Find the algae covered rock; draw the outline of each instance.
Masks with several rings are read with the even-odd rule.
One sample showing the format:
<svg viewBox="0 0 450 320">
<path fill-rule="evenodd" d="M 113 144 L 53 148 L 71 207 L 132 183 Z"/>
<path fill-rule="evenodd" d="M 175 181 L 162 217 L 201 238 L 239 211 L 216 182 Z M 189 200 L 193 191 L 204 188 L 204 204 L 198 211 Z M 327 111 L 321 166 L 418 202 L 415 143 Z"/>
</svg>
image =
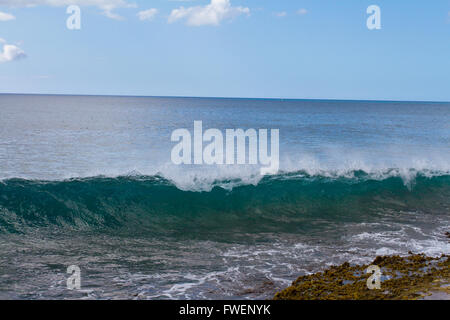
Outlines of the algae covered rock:
<svg viewBox="0 0 450 320">
<path fill-rule="evenodd" d="M 428 296 L 435 292 L 440 292 L 439 297 L 450 298 L 450 260 L 448 255 L 442 255 L 438 257 L 428 257 L 422 254 L 411 254 L 403 257 L 397 255 L 389 256 L 377 256 L 372 263 L 364 265 L 351 265 L 347 262 L 339 266 L 332 266 L 322 272 L 301 276 L 294 281 L 291 286 L 277 293 L 273 299 L 286 300 L 312 300 L 325 299 L 329 300 L 382 299 L 420 299 Z M 369 266 L 375 266 L 380 271 L 379 284 L 379 289 L 370 289 L 368 283 L 374 280 L 374 275 L 366 272 Z"/>
</svg>

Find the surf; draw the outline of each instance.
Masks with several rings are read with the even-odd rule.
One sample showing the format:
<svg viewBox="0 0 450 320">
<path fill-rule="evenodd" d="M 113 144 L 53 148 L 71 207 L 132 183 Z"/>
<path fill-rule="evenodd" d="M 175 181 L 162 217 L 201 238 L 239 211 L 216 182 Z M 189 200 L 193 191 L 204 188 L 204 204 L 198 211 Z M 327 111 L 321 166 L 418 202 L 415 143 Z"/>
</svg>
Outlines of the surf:
<svg viewBox="0 0 450 320">
<path fill-rule="evenodd" d="M 126 230 L 130 232 L 147 232 L 153 234 L 162 234 L 187 232 L 298 232 L 312 228 L 317 221 L 324 220 L 338 223 L 345 221 L 364 222 L 392 212 L 400 215 L 406 212 L 422 214 L 446 213 L 450 207 L 450 175 L 427 172 L 416 172 L 413 179 L 406 183 L 403 176 L 394 171 L 379 175 L 370 174 L 363 171 L 356 171 L 342 175 L 333 174 L 311 175 L 303 171 L 299 171 L 264 177 L 256 183 L 249 183 L 240 179 L 216 181 L 203 191 L 181 189 L 173 182 L 161 176 L 133 176 L 76 178 L 55 181 L 17 179 L 2 180 L 0 184 L 0 233 L 28 232 L 34 228 L 66 228 L 80 230 Z"/>
</svg>

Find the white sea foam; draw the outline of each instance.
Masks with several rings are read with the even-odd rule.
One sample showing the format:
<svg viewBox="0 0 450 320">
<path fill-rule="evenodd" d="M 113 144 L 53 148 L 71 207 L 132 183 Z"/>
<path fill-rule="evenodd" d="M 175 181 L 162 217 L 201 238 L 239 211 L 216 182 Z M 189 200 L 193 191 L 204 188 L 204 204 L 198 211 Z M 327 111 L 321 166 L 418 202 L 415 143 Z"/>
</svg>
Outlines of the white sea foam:
<svg viewBox="0 0 450 320">
<path fill-rule="evenodd" d="M 408 188 L 412 188 L 418 174 L 429 177 L 450 174 L 450 152 L 443 150 L 428 151 L 422 155 L 416 150 L 393 151 L 388 149 L 383 152 L 363 152 L 358 150 L 324 146 L 316 154 L 306 150 L 284 150 L 280 155 L 280 172 L 274 177 L 291 178 L 299 178 L 303 175 L 333 178 L 354 178 L 357 172 L 365 172 L 370 179 L 381 180 L 391 177 L 400 177 Z M 0 180 L 14 178 L 48 180 L 61 180 L 74 178 L 131 176 L 160 176 L 172 182 L 181 190 L 209 191 L 215 186 L 231 189 L 236 186 L 249 184 L 256 185 L 265 177 L 260 174 L 258 165 L 175 165 L 168 161 L 160 161 L 157 156 L 150 157 L 148 161 L 140 160 L 113 161 L 98 166 L 94 162 L 77 168 L 73 165 L 73 170 L 66 168 L 52 168 L 53 164 L 48 168 L 39 168 L 20 171 L 3 170 L 0 174 Z"/>
</svg>

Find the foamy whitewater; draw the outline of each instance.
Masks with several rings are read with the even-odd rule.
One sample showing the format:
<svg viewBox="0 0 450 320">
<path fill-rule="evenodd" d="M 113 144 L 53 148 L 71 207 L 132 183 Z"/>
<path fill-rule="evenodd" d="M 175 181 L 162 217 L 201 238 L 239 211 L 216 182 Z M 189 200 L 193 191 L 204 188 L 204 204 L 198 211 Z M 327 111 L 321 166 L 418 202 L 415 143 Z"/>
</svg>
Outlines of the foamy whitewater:
<svg viewBox="0 0 450 320">
<path fill-rule="evenodd" d="M 0 298 L 36 298 L 137 299 L 224 298 L 239 299 L 268 298 L 300 275 L 321 270 L 329 265 L 345 262 L 370 262 L 376 255 L 421 252 L 431 255 L 450 254 L 450 243 L 445 235 L 450 229 L 450 103 L 233 99 L 0 95 Z M 195 120 L 201 120 L 205 129 L 280 129 L 280 169 L 279 174 L 260 176 L 260 165 L 176 165 L 171 162 L 171 132 L 182 127 L 192 131 Z M 68 291 L 66 268 L 75 264 L 81 268 L 81 291 Z"/>
</svg>

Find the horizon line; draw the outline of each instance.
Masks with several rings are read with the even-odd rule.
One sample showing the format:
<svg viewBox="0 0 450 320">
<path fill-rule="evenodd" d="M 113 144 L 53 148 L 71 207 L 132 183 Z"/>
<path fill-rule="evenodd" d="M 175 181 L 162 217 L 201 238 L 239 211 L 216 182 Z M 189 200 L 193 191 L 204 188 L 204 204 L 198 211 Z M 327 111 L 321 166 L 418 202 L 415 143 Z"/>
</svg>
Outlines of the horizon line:
<svg viewBox="0 0 450 320">
<path fill-rule="evenodd" d="M 180 98 L 203 99 L 232 99 L 239 100 L 237 99 L 246 100 L 291 100 L 295 101 L 299 100 L 306 101 L 344 101 L 377 102 L 408 102 L 431 103 L 450 103 L 450 101 L 442 100 L 406 100 L 384 99 L 356 99 L 334 98 L 286 98 L 264 97 L 265 98 L 257 97 L 236 97 L 214 96 L 184 96 L 170 95 L 166 96 L 154 95 L 140 95 L 118 94 L 76 94 L 54 93 L 28 93 L 0 92 L 0 95 L 26 95 L 59 96 L 64 96 L 97 97 L 122 97 L 149 98 Z"/>
</svg>

